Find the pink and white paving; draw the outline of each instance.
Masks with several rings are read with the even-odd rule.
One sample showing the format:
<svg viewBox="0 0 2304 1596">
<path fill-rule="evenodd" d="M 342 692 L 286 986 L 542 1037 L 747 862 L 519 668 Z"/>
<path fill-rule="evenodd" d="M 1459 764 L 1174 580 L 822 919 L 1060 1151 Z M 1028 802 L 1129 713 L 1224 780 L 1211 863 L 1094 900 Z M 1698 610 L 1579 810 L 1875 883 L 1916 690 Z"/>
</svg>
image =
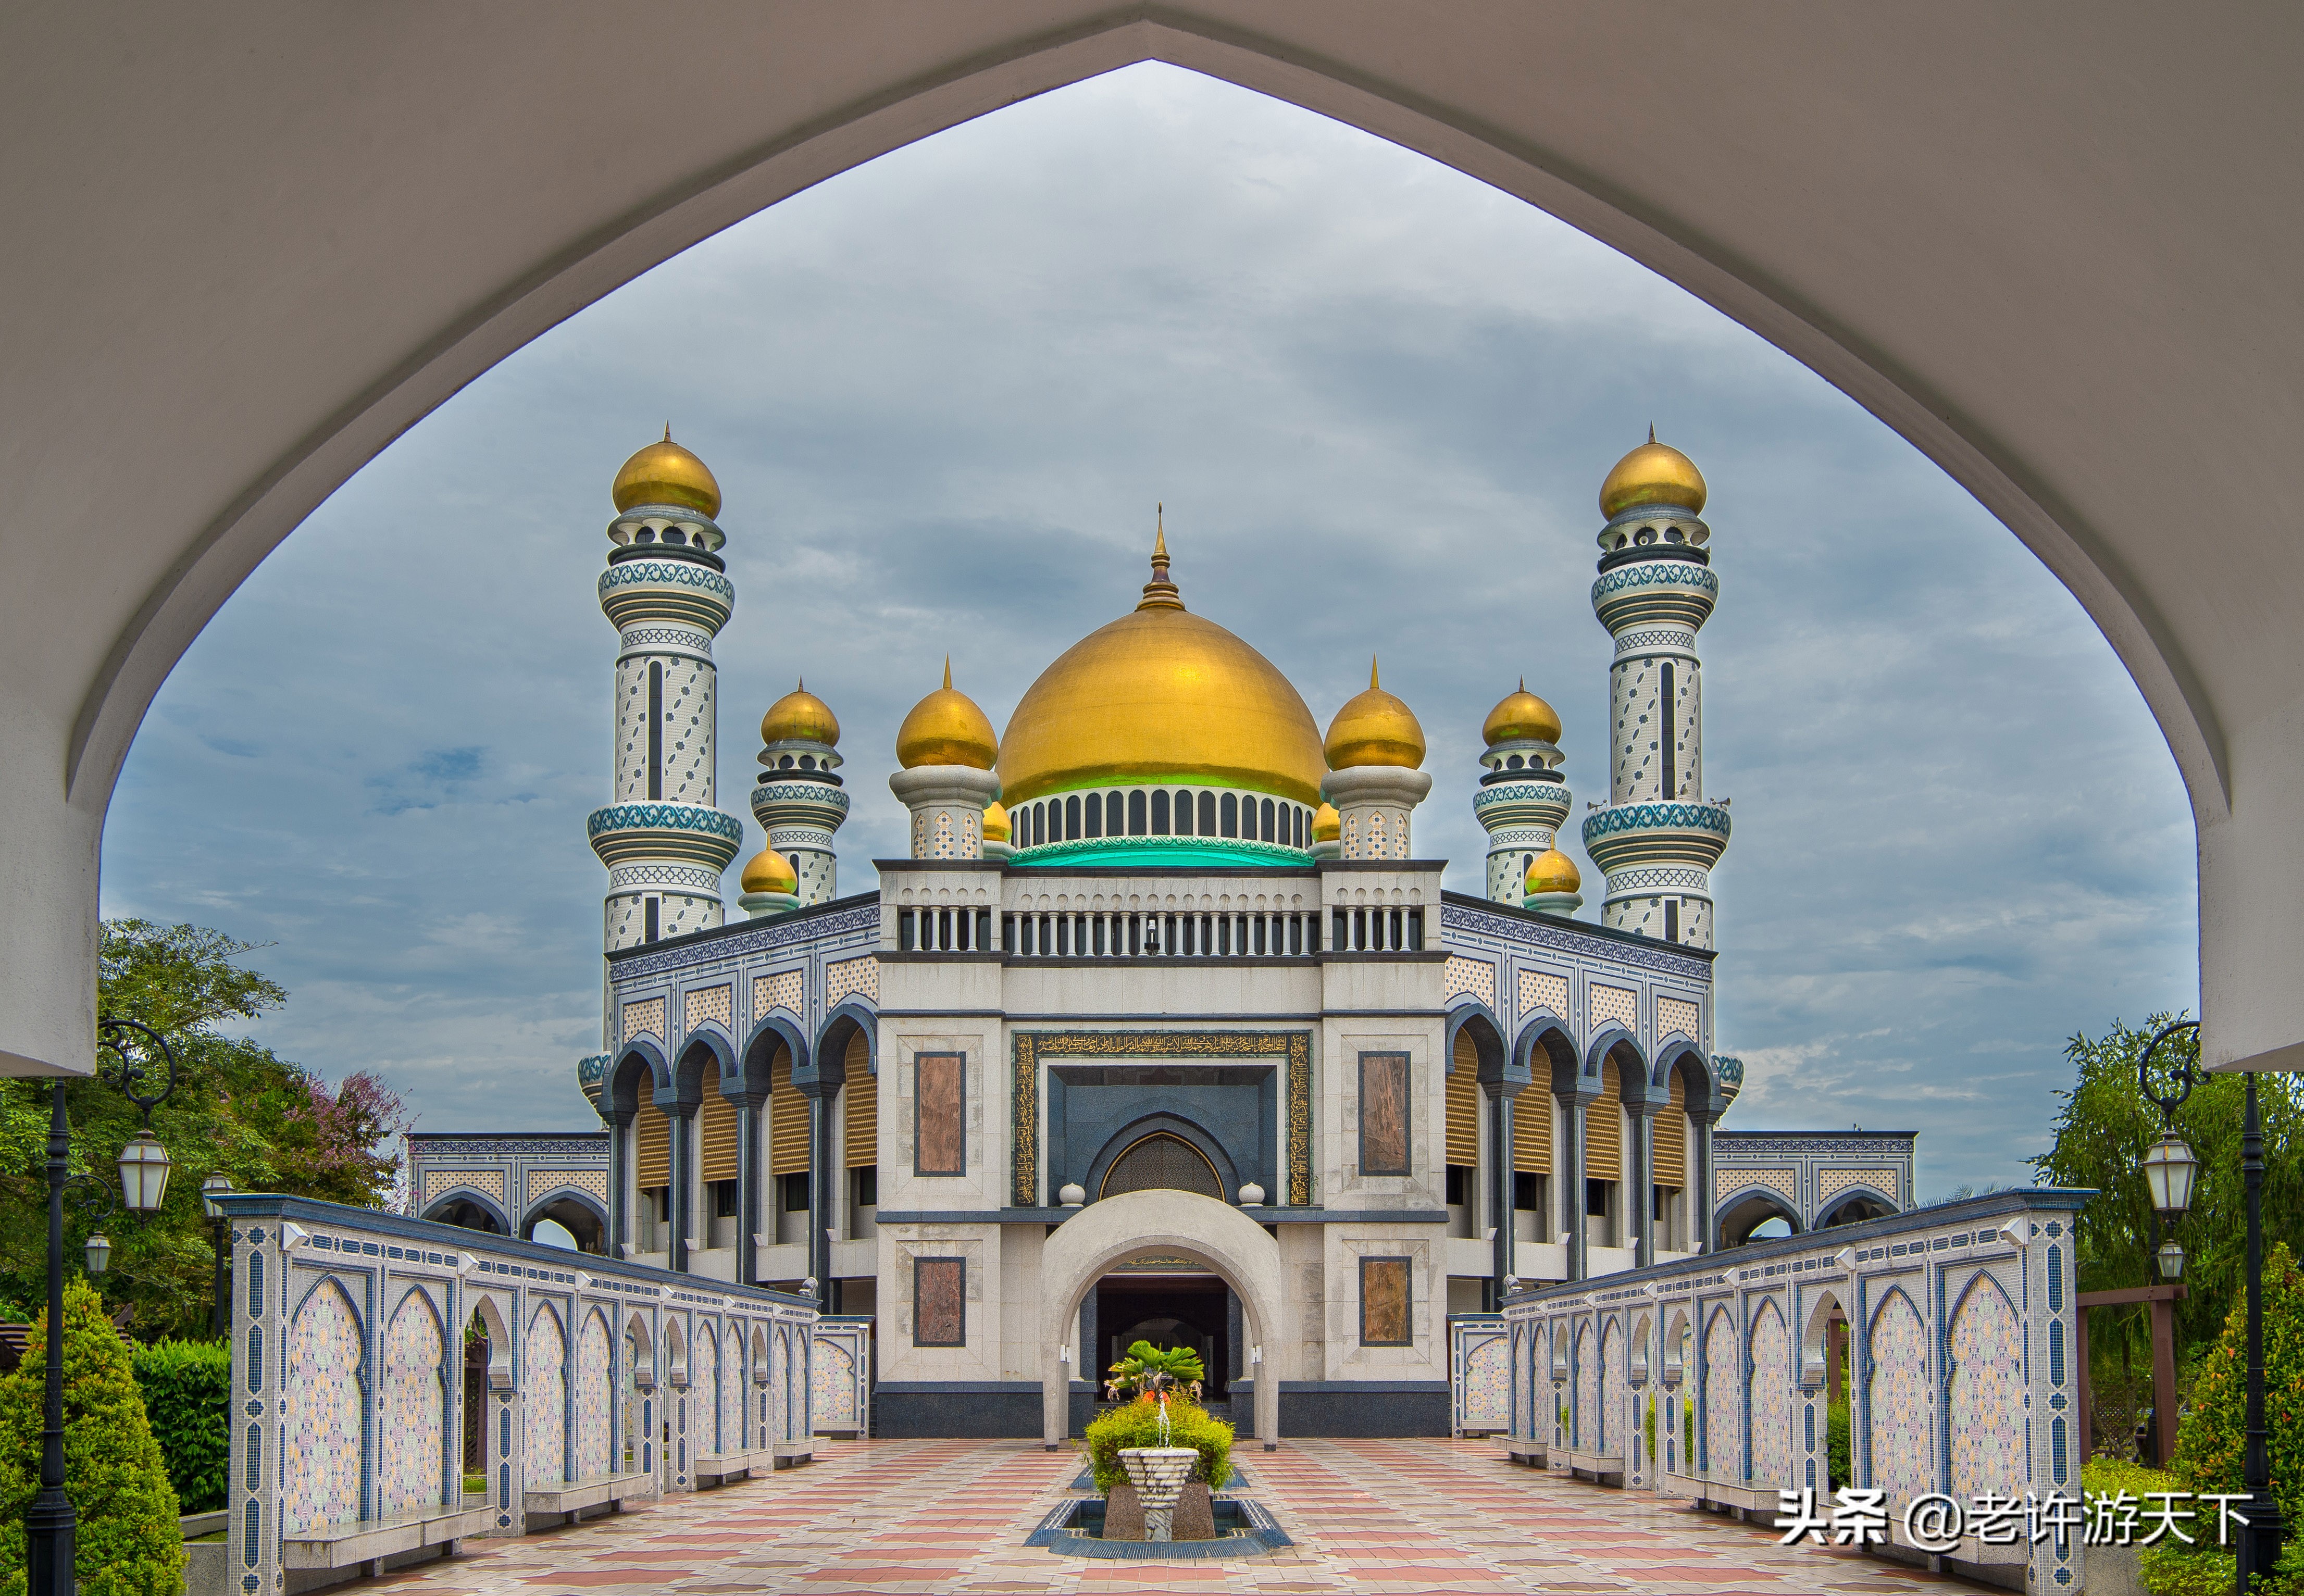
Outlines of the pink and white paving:
<svg viewBox="0 0 2304 1596">
<path fill-rule="evenodd" d="M 1510 1465 L 1487 1441 L 1300 1440 L 1267 1454 L 1245 1446 L 1238 1456 L 1249 1487 L 1297 1543 L 1273 1553 L 1215 1561 L 1112 1561 L 1059 1556 L 1022 1544 L 1083 1467 L 1077 1450 L 1049 1454 L 1029 1441 L 888 1440 L 820 1444 L 814 1465 L 709 1492 L 670 1499 L 644 1511 L 508 1541 L 472 1542 L 473 1553 L 345 1587 L 348 1596 L 391 1586 L 411 1596 L 648 1596 L 771 1591 L 860 1596 L 901 1592 L 1126 1596 L 1161 1592 L 1443 1595 L 1448 1592 L 1703 1592 L 1707 1596 L 1789 1596 L 1980 1589 L 1838 1549 L 1782 1547 L 1767 1530 Z"/>
</svg>

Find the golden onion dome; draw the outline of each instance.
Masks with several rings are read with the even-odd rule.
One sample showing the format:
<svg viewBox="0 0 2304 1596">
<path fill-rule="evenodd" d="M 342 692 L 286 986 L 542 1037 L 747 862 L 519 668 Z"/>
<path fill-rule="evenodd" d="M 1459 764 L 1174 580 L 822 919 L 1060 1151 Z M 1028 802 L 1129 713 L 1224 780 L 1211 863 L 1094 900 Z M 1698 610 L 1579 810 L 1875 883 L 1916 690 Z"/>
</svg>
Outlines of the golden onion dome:
<svg viewBox="0 0 2304 1596">
<path fill-rule="evenodd" d="M 811 740 L 829 747 L 838 743 L 840 726 L 833 712 L 821 699 L 805 689 L 804 680 L 793 692 L 785 695 L 770 706 L 760 725 L 760 736 L 764 745 L 788 740 Z"/>
<path fill-rule="evenodd" d="M 1491 747 L 1503 741 L 1531 739 L 1556 744 L 1563 731 L 1557 713 L 1544 700 L 1526 690 L 1523 678 L 1517 689 L 1499 702 L 1487 715 L 1482 732 L 1485 744 Z"/>
<path fill-rule="evenodd" d="M 1623 456 L 1606 477 L 1600 492 L 1599 505 L 1604 515 L 1612 519 L 1627 509 L 1646 505 L 1674 507 L 1699 514 L 1707 502 L 1707 488 L 1698 468 L 1681 452 L 1656 441 L 1651 425 L 1648 442 Z"/>
<path fill-rule="evenodd" d="M 1526 893 L 1530 896 L 1550 893 L 1575 893 L 1580 890 L 1580 874 L 1571 859 L 1554 847 L 1536 857 L 1527 872 L 1524 883 Z"/>
<path fill-rule="evenodd" d="M 946 657 L 943 687 L 922 698 L 908 714 L 899 729 L 895 752 L 903 769 L 926 765 L 958 765 L 982 770 L 993 769 L 1000 747 L 988 718 L 973 701 L 952 687 L 950 663 Z"/>
<path fill-rule="evenodd" d="M 1372 657 L 1370 687 L 1344 704 L 1330 724 L 1324 748 L 1329 769 L 1341 770 L 1356 766 L 1393 766 L 1412 769 L 1419 767 L 1427 752 L 1425 739 L 1416 717 L 1401 699 L 1381 688 L 1376 661 Z"/>
<path fill-rule="evenodd" d="M 1323 770 L 1317 727 L 1300 694 L 1272 663 L 1232 632 L 1185 609 L 1171 580 L 1163 532 L 1153 558 L 1154 575 L 1138 608 L 1083 638 L 1044 671 L 1020 701 L 1002 739 L 998 767 L 1004 801 L 1013 806 L 1052 792 L 1090 784 L 1169 779 L 1242 787 L 1307 805 L 1317 803 Z"/>
<path fill-rule="evenodd" d="M 983 811 L 982 835 L 986 840 L 1006 841 L 1012 839 L 1012 829 L 1006 808 L 999 801 L 995 801 Z"/>
<path fill-rule="evenodd" d="M 765 849 L 745 865 L 741 878 L 741 890 L 746 894 L 792 894 L 796 891 L 798 882 L 796 872 L 785 857 L 772 847 Z"/>
<path fill-rule="evenodd" d="M 1315 841 L 1334 841 L 1341 835 L 1341 818 L 1337 810 L 1324 800 L 1315 813 L 1311 826 L 1311 836 Z"/>
<path fill-rule="evenodd" d="M 699 457 L 672 441 L 668 423 L 663 440 L 642 448 L 629 458 L 617 473 L 612 486 L 612 499 L 620 512 L 642 504 L 665 504 L 695 509 L 707 519 L 716 517 L 722 502 L 721 492 L 713 474 Z"/>
</svg>

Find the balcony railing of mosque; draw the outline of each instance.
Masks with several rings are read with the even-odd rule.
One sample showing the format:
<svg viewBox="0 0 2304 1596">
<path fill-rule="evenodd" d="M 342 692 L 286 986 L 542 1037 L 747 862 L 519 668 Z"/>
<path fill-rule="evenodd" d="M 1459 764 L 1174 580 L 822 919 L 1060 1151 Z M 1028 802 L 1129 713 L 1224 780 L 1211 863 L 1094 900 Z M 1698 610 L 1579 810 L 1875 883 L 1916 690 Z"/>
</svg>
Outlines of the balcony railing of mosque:
<svg viewBox="0 0 2304 1596">
<path fill-rule="evenodd" d="M 1326 952 L 1409 952 L 1424 949 L 1424 910 L 1418 907 L 1334 908 L 1325 915 L 1317 909 L 1069 909 L 1006 912 L 998 916 L 996 939 L 990 908 L 901 908 L 896 916 L 897 950 L 908 952 L 1001 952 L 1016 958 L 1312 958 Z"/>
</svg>

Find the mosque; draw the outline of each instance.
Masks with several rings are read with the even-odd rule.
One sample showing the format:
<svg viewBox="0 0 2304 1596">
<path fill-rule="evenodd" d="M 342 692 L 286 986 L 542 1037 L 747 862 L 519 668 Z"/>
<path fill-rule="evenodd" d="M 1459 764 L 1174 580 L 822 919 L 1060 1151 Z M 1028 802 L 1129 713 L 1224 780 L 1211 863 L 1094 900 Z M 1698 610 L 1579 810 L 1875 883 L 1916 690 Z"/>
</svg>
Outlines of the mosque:
<svg viewBox="0 0 2304 1596">
<path fill-rule="evenodd" d="M 1715 866 L 1731 839 L 1729 802 L 1705 795 L 1699 633 L 1719 595 L 1698 469 L 1652 435 L 1605 476 L 1592 606 L 1613 639 L 1609 794 L 1582 818 L 1584 848 L 1605 877 L 1594 920 L 1556 832 L 1572 812 L 1554 710 L 1521 683 L 1496 703 L 1462 788 L 1488 838 L 1482 897 L 1443 891 L 1444 861 L 1417 856 L 1412 823 L 1434 784 L 1417 715 L 1371 676 L 1321 730 L 1301 695 L 1251 644 L 1190 610 L 1159 530 L 1140 597 L 1046 667 L 1000 733 L 951 675 L 904 717 L 887 782 L 911 814 L 909 857 L 876 861 L 877 889 L 841 897 L 834 839 L 850 811 L 835 714 L 803 684 L 767 708 L 750 807 L 768 844 L 741 867 L 739 921 L 725 920 L 721 882 L 745 835 L 716 791 L 716 637 L 733 613 L 717 484 L 669 431 L 618 471 L 599 603 L 616 630 L 614 801 L 589 816 L 589 841 L 606 870 L 602 1051 L 579 1066 L 604 1136 L 418 1137 L 411 1153 L 414 1211 L 522 1235 L 552 1216 L 589 1248 L 710 1279 L 780 1284 L 871 1323 L 881 1434 L 1062 1436 L 1086 1418 L 1098 1372 L 1136 1338 L 1201 1348 L 1213 1399 L 1249 1433 L 1447 1433 L 1450 1317 L 1495 1309 L 1509 1282 L 1575 1280 L 1737 1243 L 1766 1220 L 1800 1230 L 1911 1205 L 1910 1135 L 1715 1134 L 1743 1072 L 1714 1047 Z"/>
</svg>

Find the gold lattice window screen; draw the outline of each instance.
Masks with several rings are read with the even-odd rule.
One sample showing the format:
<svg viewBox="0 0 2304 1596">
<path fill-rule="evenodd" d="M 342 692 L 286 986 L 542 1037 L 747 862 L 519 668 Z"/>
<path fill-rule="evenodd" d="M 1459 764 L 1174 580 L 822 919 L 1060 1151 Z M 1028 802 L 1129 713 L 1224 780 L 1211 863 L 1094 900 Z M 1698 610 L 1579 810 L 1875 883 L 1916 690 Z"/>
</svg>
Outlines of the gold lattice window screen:
<svg viewBox="0 0 2304 1596">
<path fill-rule="evenodd" d="M 732 986 L 725 984 L 692 991 L 686 992 L 683 1004 L 684 1030 L 692 1029 L 705 1020 L 716 1020 L 724 1028 L 732 1027 Z"/>
<path fill-rule="evenodd" d="M 852 1033 L 844 1058 L 845 1163 L 850 1168 L 870 1166 L 877 1163 L 877 1083 L 869 1070 L 869 1043 L 860 1029 Z"/>
<path fill-rule="evenodd" d="M 1614 1181 L 1622 1178 L 1621 1082 L 1617 1064 L 1612 1057 L 1603 1061 L 1603 1095 L 1588 1106 L 1586 1112 L 1587 1136 L 1585 1178 Z"/>
<path fill-rule="evenodd" d="M 770 1117 L 770 1173 L 776 1176 L 806 1172 L 809 1167 L 807 1101 L 792 1085 L 792 1054 L 788 1046 L 779 1042 L 771 1063 L 768 1106 Z"/>
<path fill-rule="evenodd" d="M 738 1106 L 721 1093 L 721 1076 L 716 1062 L 707 1066 L 702 1081 L 703 1099 L 697 1117 L 701 1179 L 707 1183 L 740 1178 Z"/>
<path fill-rule="evenodd" d="M 1549 1174 L 1551 1170 L 1552 1098 L 1547 1080 L 1538 1078 L 1514 1098 L 1512 1103 L 1512 1168 L 1515 1172 Z"/>
<path fill-rule="evenodd" d="M 1659 995 L 1656 1001 L 1658 1040 L 1675 1032 L 1700 1044 L 1702 1041 L 1700 1027 L 1700 1010 L 1697 1003 Z"/>
<path fill-rule="evenodd" d="M 1597 1031 L 1599 1026 L 1613 1019 L 1638 1036 L 1638 995 L 1636 991 L 1597 984 L 1588 987 L 1588 1003 L 1591 1028 Z"/>
<path fill-rule="evenodd" d="M 1518 978 L 1518 1014 L 1525 1015 L 1544 1008 L 1564 1020 L 1569 1011 L 1569 983 L 1564 976 L 1537 970 L 1521 970 Z"/>
<path fill-rule="evenodd" d="M 665 1113 L 647 1100 L 645 1093 L 634 1118 L 636 1186 L 644 1191 L 670 1186 L 669 1120 Z"/>
<path fill-rule="evenodd" d="M 1657 1186 L 1676 1188 L 1684 1186 L 1687 1132 L 1685 1085 L 1681 1068 L 1674 1067 L 1668 1074 L 1668 1106 L 1654 1119 L 1653 1178 Z"/>
<path fill-rule="evenodd" d="M 665 1034 L 665 999 L 658 997 L 624 1003 L 622 1009 L 622 1041 L 628 1043 L 637 1036 L 648 1034 L 663 1039 Z"/>
</svg>

